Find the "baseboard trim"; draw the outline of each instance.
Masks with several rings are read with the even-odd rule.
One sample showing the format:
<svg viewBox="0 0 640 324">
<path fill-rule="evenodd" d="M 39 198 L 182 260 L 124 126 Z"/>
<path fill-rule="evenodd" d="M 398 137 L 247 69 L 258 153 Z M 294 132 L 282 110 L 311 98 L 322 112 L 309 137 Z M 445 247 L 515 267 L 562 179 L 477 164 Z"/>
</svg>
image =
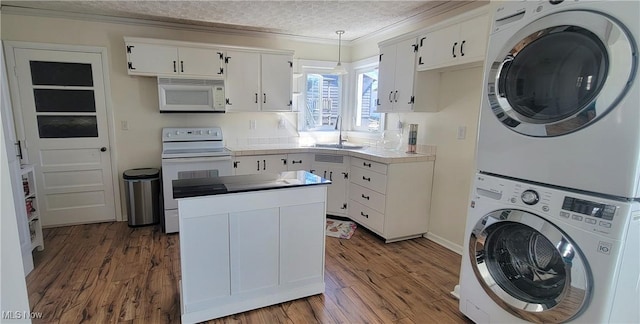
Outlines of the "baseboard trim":
<svg viewBox="0 0 640 324">
<path fill-rule="evenodd" d="M 462 255 L 462 250 L 463 252 L 462 246 L 450 241 L 432 233 L 433 232 L 429 232 L 426 234 L 422 236 L 426 238 L 450 250 L 460 255 Z"/>
</svg>

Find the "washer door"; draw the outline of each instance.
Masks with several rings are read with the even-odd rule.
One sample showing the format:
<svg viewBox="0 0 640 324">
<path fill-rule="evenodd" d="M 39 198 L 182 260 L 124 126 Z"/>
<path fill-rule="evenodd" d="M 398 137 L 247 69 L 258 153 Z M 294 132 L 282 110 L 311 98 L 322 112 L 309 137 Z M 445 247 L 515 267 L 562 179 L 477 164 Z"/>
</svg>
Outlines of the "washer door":
<svg viewBox="0 0 640 324">
<path fill-rule="evenodd" d="M 571 133 L 593 123 L 615 107 L 629 89 L 637 68 L 636 45 L 624 27 L 611 18 L 601 14 L 585 11 L 569 11 L 549 15 L 535 21 L 518 31 L 509 41 L 492 64 L 487 80 L 488 98 L 494 113 L 503 124 L 514 131 L 528 136 L 549 137 Z"/>
<path fill-rule="evenodd" d="M 590 297 L 592 284 L 591 274 L 583 256 L 569 237 L 553 224 L 538 216 L 521 210 L 504 209 L 495 211 L 481 218 L 472 231 L 469 245 L 470 259 L 475 275 L 485 291 L 498 305 L 518 317 L 531 322 L 562 322 L 570 320 L 582 312 Z"/>
</svg>

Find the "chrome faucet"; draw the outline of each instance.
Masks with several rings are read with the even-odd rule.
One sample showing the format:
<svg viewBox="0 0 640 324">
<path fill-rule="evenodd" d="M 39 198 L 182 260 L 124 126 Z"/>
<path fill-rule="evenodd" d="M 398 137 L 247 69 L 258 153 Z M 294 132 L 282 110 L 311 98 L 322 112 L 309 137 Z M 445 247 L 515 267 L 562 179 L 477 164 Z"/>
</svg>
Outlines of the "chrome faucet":
<svg viewBox="0 0 640 324">
<path fill-rule="evenodd" d="M 339 130 L 338 147 L 338 148 L 342 148 L 345 141 L 347 141 L 342 138 L 342 119 L 340 115 L 338 115 L 335 124 L 335 130 Z"/>
</svg>

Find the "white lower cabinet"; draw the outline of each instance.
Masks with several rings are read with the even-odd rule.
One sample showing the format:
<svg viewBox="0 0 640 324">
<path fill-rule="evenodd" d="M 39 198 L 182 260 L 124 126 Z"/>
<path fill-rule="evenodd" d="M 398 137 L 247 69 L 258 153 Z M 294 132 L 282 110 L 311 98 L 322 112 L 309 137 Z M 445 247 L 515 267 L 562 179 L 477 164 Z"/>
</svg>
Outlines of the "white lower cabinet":
<svg viewBox="0 0 640 324">
<path fill-rule="evenodd" d="M 347 212 L 348 202 L 347 195 L 349 171 L 349 156 L 326 154 L 315 154 L 314 159 L 312 163 L 310 172 L 329 180 L 333 182 L 328 186 L 327 201 L 327 214 L 339 216 L 347 216 Z"/>
<path fill-rule="evenodd" d="M 275 155 L 265 155 L 243 156 L 238 156 L 234 158 L 233 166 L 234 168 L 234 175 L 241 175 L 265 173 L 278 173 L 287 171 L 287 154 L 277 154 Z"/>
<path fill-rule="evenodd" d="M 352 157 L 349 181 L 349 190 L 348 217 L 381 236 L 388 242 L 396 241 L 420 236 L 427 233 L 434 161 L 385 164 L 358 158 Z"/>
<path fill-rule="evenodd" d="M 272 289 L 278 285 L 279 273 L 279 267 L 278 258 L 272 257 L 279 254 L 279 240 L 275 239 L 279 236 L 279 208 L 274 208 L 238 212 L 229 214 L 230 249 L 231 259 L 231 294 L 252 293 Z"/>
<path fill-rule="evenodd" d="M 324 243 L 326 185 L 219 195 L 183 199 L 179 199 L 180 227 L 180 254 L 182 274 L 181 287 L 182 323 L 192 323 L 204 321 L 324 292 Z"/>
</svg>

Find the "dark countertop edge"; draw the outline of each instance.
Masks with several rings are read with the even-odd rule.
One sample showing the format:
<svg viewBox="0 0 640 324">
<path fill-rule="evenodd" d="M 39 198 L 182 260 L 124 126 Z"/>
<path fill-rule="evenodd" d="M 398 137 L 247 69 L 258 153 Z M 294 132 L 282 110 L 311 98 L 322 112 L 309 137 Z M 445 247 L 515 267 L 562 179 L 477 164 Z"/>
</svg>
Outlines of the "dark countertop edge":
<svg viewBox="0 0 640 324">
<path fill-rule="evenodd" d="M 262 174 L 230 176 L 210 178 L 186 179 L 172 180 L 173 196 L 176 199 L 209 196 L 218 195 L 249 192 L 314 186 L 319 185 L 327 185 L 332 182 L 328 180 L 306 171 L 289 171 L 276 174 Z M 290 183 L 286 180 L 294 181 L 300 183 Z"/>
</svg>

